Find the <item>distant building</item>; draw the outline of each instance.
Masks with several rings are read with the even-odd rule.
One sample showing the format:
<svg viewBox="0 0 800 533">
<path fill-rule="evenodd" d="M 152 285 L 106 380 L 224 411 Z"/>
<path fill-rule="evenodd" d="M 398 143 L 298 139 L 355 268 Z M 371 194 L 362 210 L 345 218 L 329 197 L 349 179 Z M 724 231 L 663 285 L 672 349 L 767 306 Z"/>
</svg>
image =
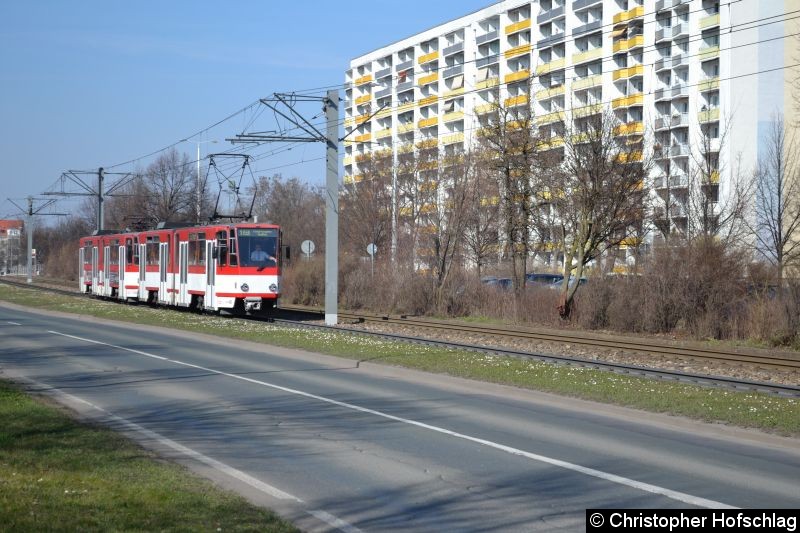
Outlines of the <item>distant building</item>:
<svg viewBox="0 0 800 533">
<path fill-rule="evenodd" d="M 736 173 L 749 175 L 765 151 L 764 140 L 773 113 L 783 113 L 788 125 L 797 122 L 797 104 L 790 91 L 798 72 L 786 67 L 797 62 L 794 27 L 785 19 L 791 3 L 782 1 L 656 0 L 504 0 L 354 58 L 346 74 L 344 183 L 359 183 L 365 170 L 358 165 L 370 155 L 398 160 L 398 154 L 434 149 L 441 154 L 464 152 L 475 146 L 482 119 L 498 106 L 530 106 L 539 134 L 550 139 L 549 146 L 563 144 L 564 127 L 610 109 L 619 124 L 617 131 L 632 143 L 640 143 L 655 159 L 650 186 L 663 203 L 675 206 L 655 215 L 656 221 L 678 232 L 687 232 L 687 206 L 700 159 L 711 169 L 702 190 L 718 208 L 732 189 Z"/>
<path fill-rule="evenodd" d="M 24 222 L 21 220 L 0 220 L 0 271 L 3 275 L 17 271 L 21 255 L 20 250 L 20 240 L 21 234 L 24 228 Z"/>
</svg>

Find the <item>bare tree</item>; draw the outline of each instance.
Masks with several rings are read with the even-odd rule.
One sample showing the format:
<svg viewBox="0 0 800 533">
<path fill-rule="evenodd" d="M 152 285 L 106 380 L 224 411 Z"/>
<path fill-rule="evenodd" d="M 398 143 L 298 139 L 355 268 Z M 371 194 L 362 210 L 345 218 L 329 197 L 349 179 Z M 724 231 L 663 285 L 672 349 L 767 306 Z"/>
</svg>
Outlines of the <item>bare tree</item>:
<svg viewBox="0 0 800 533">
<path fill-rule="evenodd" d="M 345 245 L 350 251 L 358 255 L 363 255 L 368 245 L 373 242 L 379 249 L 386 249 L 390 238 L 391 226 L 391 159 L 365 154 L 359 160 L 359 174 L 354 177 L 354 181 L 345 185 L 341 196 L 340 209 L 341 222 L 340 228 L 346 240 Z"/>
<path fill-rule="evenodd" d="M 297 250 L 303 240 L 311 240 L 324 251 L 324 199 L 322 190 L 315 188 L 295 177 L 284 179 L 279 173 L 271 177 L 260 177 L 257 184 L 254 211 L 261 221 L 278 224 L 282 227 L 283 243 Z"/>
<path fill-rule="evenodd" d="M 499 241 L 499 226 L 500 220 L 499 203 L 500 199 L 497 180 L 487 170 L 487 165 L 483 164 L 483 154 L 474 151 L 471 156 L 472 160 L 472 170 L 468 175 L 468 190 L 470 194 L 467 200 L 464 240 L 465 247 L 475 264 L 478 278 L 482 276 L 482 270 L 489 262 L 491 257 L 497 257 Z"/>
<path fill-rule="evenodd" d="M 800 260 L 800 145 L 797 140 L 795 128 L 786 125 L 782 116 L 775 116 L 767 136 L 764 157 L 759 161 L 756 173 L 755 216 L 753 231 L 759 253 L 778 268 L 779 276 L 783 280 L 786 268 L 792 266 L 797 267 Z"/>
<path fill-rule="evenodd" d="M 180 154 L 173 148 L 160 156 L 144 170 L 144 182 L 149 192 L 149 201 L 146 205 L 146 215 L 153 222 L 170 220 L 175 221 L 181 221 L 193 219 L 192 214 L 194 187 L 194 180 L 193 159 L 186 154 Z"/>
<path fill-rule="evenodd" d="M 530 78 L 516 84 L 508 99 L 502 102 L 497 100 L 492 112 L 478 116 L 481 126 L 478 135 L 485 163 L 497 178 L 500 201 L 501 226 L 508 254 L 512 257 L 512 276 L 515 296 L 520 299 L 524 290 L 528 256 L 531 250 L 532 224 L 535 191 L 538 185 L 535 178 L 541 162 L 540 141 L 533 117 Z"/>
<path fill-rule="evenodd" d="M 740 158 L 736 158 L 729 168 L 721 162 L 719 155 L 725 148 L 729 138 L 731 121 L 729 117 L 720 121 L 701 123 L 699 141 L 691 152 L 687 201 L 685 206 L 687 219 L 686 236 L 691 240 L 699 238 L 719 240 L 722 244 L 733 246 L 742 244 L 747 232 L 747 214 L 753 191 L 753 181 L 741 168 Z M 728 179 L 721 185 L 720 177 L 726 175 Z M 721 191 L 723 185 L 726 189 Z"/>
<path fill-rule="evenodd" d="M 560 173 L 549 173 L 548 190 L 555 222 L 560 229 L 559 239 L 563 256 L 563 269 L 564 279 L 561 287 L 558 311 L 562 318 L 568 318 L 571 314 L 574 297 L 580 285 L 578 281 L 583 275 L 585 267 L 608 250 L 639 234 L 644 221 L 645 179 L 650 169 L 650 159 L 645 156 L 641 143 L 629 143 L 620 133 L 618 122 L 612 112 L 608 111 L 577 121 L 564 136 L 564 159 Z"/>
</svg>

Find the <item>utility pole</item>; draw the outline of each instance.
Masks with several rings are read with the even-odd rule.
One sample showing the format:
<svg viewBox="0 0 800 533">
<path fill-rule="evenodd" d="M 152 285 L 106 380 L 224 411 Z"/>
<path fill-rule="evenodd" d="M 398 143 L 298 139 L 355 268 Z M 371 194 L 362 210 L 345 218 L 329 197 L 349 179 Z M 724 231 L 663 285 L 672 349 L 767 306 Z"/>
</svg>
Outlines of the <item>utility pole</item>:
<svg viewBox="0 0 800 533">
<path fill-rule="evenodd" d="M 296 135 L 285 132 L 259 132 L 248 134 L 243 133 L 227 140 L 233 143 L 298 142 L 306 143 L 319 142 L 326 144 L 326 234 L 325 265 L 325 320 L 327 325 L 336 325 L 338 321 L 338 196 L 339 192 L 338 157 L 338 147 L 341 140 L 338 136 L 338 120 L 339 92 L 331 89 L 325 97 L 275 93 L 272 98 L 260 100 L 263 104 L 288 121 L 301 132 Z M 299 102 L 322 102 L 326 120 L 326 133 L 324 134 L 314 125 L 295 110 L 294 105 Z"/>
<path fill-rule="evenodd" d="M 70 196 L 90 196 L 97 199 L 97 207 L 96 230 L 101 231 L 105 229 L 104 218 L 104 202 L 106 197 L 113 196 L 122 196 L 113 192 L 128 184 L 140 175 L 129 173 L 110 173 L 105 171 L 101 166 L 96 172 L 92 171 L 84 171 L 70 170 L 65 172 L 60 176 L 59 181 L 61 190 L 57 192 L 45 192 L 44 195 L 59 196 L 69 197 Z M 123 176 L 122 178 L 106 190 L 104 182 L 107 175 L 119 175 Z M 79 176 L 83 175 L 94 175 L 95 173 L 97 177 L 97 184 L 94 188 Z M 78 185 L 84 192 L 67 192 L 64 186 L 68 181 Z"/>
<path fill-rule="evenodd" d="M 338 91 L 332 90 L 327 92 L 327 98 L 324 104 L 327 122 L 326 155 L 326 186 L 327 190 L 326 201 L 326 243 L 325 266 L 325 317 L 326 325 L 336 325 L 338 321 L 338 185 L 339 181 L 338 170 L 338 114 L 339 96 Z"/>
<path fill-rule="evenodd" d="M 16 206 L 26 217 L 25 228 L 27 239 L 27 283 L 32 283 L 32 253 L 34 216 L 39 215 L 45 215 L 41 213 L 42 210 L 54 204 L 57 200 L 48 200 L 34 210 L 34 197 L 30 196 L 27 199 L 27 208 L 22 207 L 9 198 L 9 202 Z M 65 216 L 64 214 L 58 213 L 46 213 L 46 215 L 56 216 Z"/>
</svg>

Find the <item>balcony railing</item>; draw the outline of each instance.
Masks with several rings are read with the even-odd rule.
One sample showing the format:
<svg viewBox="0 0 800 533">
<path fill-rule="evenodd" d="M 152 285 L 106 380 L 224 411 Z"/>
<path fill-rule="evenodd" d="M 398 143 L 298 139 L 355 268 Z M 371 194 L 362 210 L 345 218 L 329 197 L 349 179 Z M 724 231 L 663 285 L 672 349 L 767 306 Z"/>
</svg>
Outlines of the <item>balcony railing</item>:
<svg viewBox="0 0 800 533">
<path fill-rule="evenodd" d="M 614 43 L 612 47 L 614 53 L 625 51 L 635 48 L 644 46 L 644 35 L 636 35 L 625 40 L 621 40 Z"/>
<path fill-rule="evenodd" d="M 511 58 L 530 53 L 532 46 L 531 44 L 525 44 L 510 49 L 504 52 L 504 57 L 507 59 Z"/>
<path fill-rule="evenodd" d="M 527 29 L 531 27 L 531 19 L 526 19 L 506 26 L 504 30 L 505 34 L 508 35 Z"/>
<path fill-rule="evenodd" d="M 506 84 L 527 79 L 530 78 L 530 70 L 524 69 L 519 71 L 508 74 L 505 76 L 504 81 Z"/>
<path fill-rule="evenodd" d="M 577 36 L 589 33 L 598 30 L 602 27 L 602 20 L 595 20 L 597 21 L 590 22 L 577 27 L 572 31 L 572 36 Z"/>
<path fill-rule="evenodd" d="M 603 0 L 574 0 L 572 4 L 572 10 L 577 11 L 591 6 L 596 4 L 600 4 Z"/>
<path fill-rule="evenodd" d="M 699 25 L 701 30 L 709 28 L 720 25 L 720 17 L 719 13 L 717 13 L 712 15 L 704 17 L 700 19 L 700 23 Z"/>
<path fill-rule="evenodd" d="M 460 52 L 464 50 L 464 42 L 459 42 L 461 43 L 456 43 L 443 49 L 443 56 L 448 56 Z"/>
<path fill-rule="evenodd" d="M 701 92 L 705 92 L 718 89 L 719 87 L 719 77 L 712 77 L 701 81 L 698 85 L 698 90 Z"/>
<path fill-rule="evenodd" d="M 480 69 L 487 66 L 492 64 L 496 64 L 499 60 L 499 54 L 483 57 L 476 60 L 476 68 Z"/>
<path fill-rule="evenodd" d="M 418 62 L 419 64 L 423 64 L 431 62 L 437 60 L 439 56 L 439 51 L 435 51 L 430 53 L 423 55 L 418 58 Z"/>
<path fill-rule="evenodd" d="M 544 48 L 564 41 L 566 33 L 564 31 L 551 35 L 542 39 L 537 42 L 537 48 Z"/>
<path fill-rule="evenodd" d="M 571 87 L 572 91 L 577 91 L 587 89 L 593 87 L 602 85 L 602 74 L 597 74 L 590 76 L 573 81 Z"/>
<path fill-rule="evenodd" d="M 703 123 L 715 121 L 718 121 L 720 113 L 719 108 L 712 108 L 707 110 L 699 112 L 698 117 L 699 122 Z"/>
<path fill-rule="evenodd" d="M 393 88 L 389 87 L 388 88 L 380 90 L 375 93 L 375 97 L 378 99 L 388 96 L 392 94 L 392 89 Z"/>
<path fill-rule="evenodd" d="M 689 35 L 689 24 L 685 22 L 682 22 L 677 24 L 672 27 L 672 38 L 676 38 Z"/>
<path fill-rule="evenodd" d="M 464 72 L 464 68 L 463 64 L 458 64 L 460 65 L 455 65 L 444 70 L 442 74 L 443 78 L 447 79 L 463 73 Z"/>
<path fill-rule="evenodd" d="M 573 65 L 575 65 L 587 62 L 593 61 L 602 57 L 602 48 L 596 48 L 596 49 L 584 51 L 573 55 L 572 60 Z"/>
<path fill-rule="evenodd" d="M 536 74 L 540 75 L 548 73 L 554 70 L 563 69 L 565 65 L 565 58 L 561 57 L 563 58 L 556 59 L 544 64 L 537 66 L 536 70 Z"/>
<path fill-rule="evenodd" d="M 638 6 L 628 10 L 614 15 L 613 19 L 613 23 L 617 24 L 631 20 L 637 18 L 644 17 L 644 6 Z"/>
<path fill-rule="evenodd" d="M 626 68 L 615 70 L 612 75 L 612 79 L 615 81 L 621 79 L 626 79 L 634 76 L 638 76 L 643 75 L 644 71 L 644 66 L 640 64 Z"/>
<path fill-rule="evenodd" d="M 476 37 L 476 44 L 479 45 L 499 39 L 499 30 L 494 30 L 481 35 Z"/>
<path fill-rule="evenodd" d="M 396 64 L 395 69 L 397 72 L 410 69 L 414 66 L 413 60 L 409 60 L 402 63 Z"/>
<path fill-rule="evenodd" d="M 715 46 L 701 47 L 699 56 L 700 62 L 718 58 L 719 56 L 719 45 L 713 45 Z"/>
<path fill-rule="evenodd" d="M 538 15 L 536 19 L 538 24 L 542 24 L 550 21 L 556 18 L 563 16 L 565 12 L 565 5 L 560 6 L 555 8 L 551 8 L 550 10 L 543 12 Z"/>
</svg>

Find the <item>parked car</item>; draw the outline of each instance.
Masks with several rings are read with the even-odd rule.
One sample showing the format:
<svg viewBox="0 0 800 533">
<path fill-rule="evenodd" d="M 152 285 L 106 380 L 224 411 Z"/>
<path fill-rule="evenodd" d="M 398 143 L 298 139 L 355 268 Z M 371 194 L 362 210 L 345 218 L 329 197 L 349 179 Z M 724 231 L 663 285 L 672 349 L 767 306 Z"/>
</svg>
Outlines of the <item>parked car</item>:
<svg viewBox="0 0 800 533">
<path fill-rule="evenodd" d="M 563 275 L 558 280 L 551 283 L 550 287 L 555 290 L 560 289 L 562 285 L 563 279 Z M 583 285 L 587 283 L 589 279 L 582 277 L 576 281 L 578 281 L 579 285 Z M 569 279 L 569 286 L 571 287 L 575 284 L 576 278 L 571 275 Z"/>
<path fill-rule="evenodd" d="M 547 286 L 560 281 L 563 279 L 563 276 L 559 274 L 539 273 L 529 273 L 525 275 L 527 284 L 535 286 Z"/>
</svg>

